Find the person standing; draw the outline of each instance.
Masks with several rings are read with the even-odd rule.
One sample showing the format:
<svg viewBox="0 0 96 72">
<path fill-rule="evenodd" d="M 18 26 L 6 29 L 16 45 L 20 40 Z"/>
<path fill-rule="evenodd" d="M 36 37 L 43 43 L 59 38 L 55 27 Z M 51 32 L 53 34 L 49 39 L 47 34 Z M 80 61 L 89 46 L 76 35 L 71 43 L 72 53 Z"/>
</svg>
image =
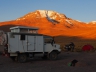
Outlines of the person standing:
<svg viewBox="0 0 96 72">
<path fill-rule="evenodd" d="M 69 44 L 72 52 L 74 51 L 75 46 L 73 42 L 69 42 L 71 43 Z"/>
</svg>

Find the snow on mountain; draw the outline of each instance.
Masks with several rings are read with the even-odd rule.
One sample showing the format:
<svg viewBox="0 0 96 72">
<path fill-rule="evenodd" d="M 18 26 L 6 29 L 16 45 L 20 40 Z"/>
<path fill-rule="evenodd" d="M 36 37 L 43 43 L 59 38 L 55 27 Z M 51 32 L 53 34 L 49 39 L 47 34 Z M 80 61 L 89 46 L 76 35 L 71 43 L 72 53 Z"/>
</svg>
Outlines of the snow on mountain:
<svg viewBox="0 0 96 72">
<path fill-rule="evenodd" d="M 58 16 L 62 18 L 65 18 L 65 14 L 63 17 L 62 14 L 59 13 L 54 11 L 48 10 L 36 10 L 39 11 L 41 16 L 44 17 L 50 16 L 49 17 L 52 19 L 54 19 Z M 46 15 L 47 15 L 47 16 L 46 16 Z"/>
<path fill-rule="evenodd" d="M 67 22 L 72 25 L 72 21 L 71 23 L 70 20 L 66 19 L 66 23 Z"/>
<path fill-rule="evenodd" d="M 82 22 L 78 20 L 77 20 L 75 21 Z"/>
<path fill-rule="evenodd" d="M 96 24 L 96 21 L 92 21 L 90 22 L 88 23 L 90 24 Z"/>
<path fill-rule="evenodd" d="M 45 10 L 36 10 L 40 12 L 40 14 L 42 17 L 46 17 L 45 11 L 46 12 Z M 36 12 L 35 14 L 37 14 Z"/>
</svg>

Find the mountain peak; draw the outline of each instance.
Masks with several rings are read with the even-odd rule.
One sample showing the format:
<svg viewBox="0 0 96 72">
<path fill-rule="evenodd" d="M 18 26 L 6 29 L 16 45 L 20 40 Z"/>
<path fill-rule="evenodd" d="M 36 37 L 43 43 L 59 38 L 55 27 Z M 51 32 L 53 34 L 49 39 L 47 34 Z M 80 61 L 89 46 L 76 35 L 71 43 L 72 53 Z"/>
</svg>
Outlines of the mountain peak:
<svg viewBox="0 0 96 72">
<path fill-rule="evenodd" d="M 60 19 L 61 18 L 66 19 L 67 17 L 63 14 L 50 10 L 37 10 L 33 12 L 31 12 L 27 14 L 22 17 L 21 17 L 16 20 L 22 20 L 26 19 L 30 17 L 30 18 L 34 17 L 32 18 L 47 18 L 48 20 L 52 19 L 57 20 L 55 19 Z"/>
<path fill-rule="evenodd" d="M 46 13 L 49 17 L 50 16 L 53 14 L 57 13 L 57 12 L 50 10 L 36 10 L 40 12 L 40 15 L 42 15 L 42 17 L 46 17 Z"/>
</svg>

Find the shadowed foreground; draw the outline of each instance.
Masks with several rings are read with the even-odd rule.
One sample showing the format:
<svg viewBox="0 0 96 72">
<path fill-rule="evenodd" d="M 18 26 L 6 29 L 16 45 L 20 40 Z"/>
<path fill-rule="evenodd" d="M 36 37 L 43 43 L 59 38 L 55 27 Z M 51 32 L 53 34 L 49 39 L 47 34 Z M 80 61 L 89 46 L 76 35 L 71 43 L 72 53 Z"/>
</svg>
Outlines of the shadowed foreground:
<svg viewBox="0 0 96 72">
<path fill-rule="evenodd" d="M 0 72 L 95 72 L 96 70 L 96 52 L 92 53 L 82 52 L 68 52 L 70 53 L 66 52 L 62 52 L 58 57 L 58 60 L 54 61 L 47 60 L 43 60 L 39 57 L 34 59 L 29 60 L 28 62 L 24 63 L 13 62 L 10 58 L 6 57 L 0 55 Z M 74 67 L 72 66 L 68 66 L 68 62 L 69 63 L 73 60 L 75 59 L 78 60 L 78 61 Z"/>
</svg>

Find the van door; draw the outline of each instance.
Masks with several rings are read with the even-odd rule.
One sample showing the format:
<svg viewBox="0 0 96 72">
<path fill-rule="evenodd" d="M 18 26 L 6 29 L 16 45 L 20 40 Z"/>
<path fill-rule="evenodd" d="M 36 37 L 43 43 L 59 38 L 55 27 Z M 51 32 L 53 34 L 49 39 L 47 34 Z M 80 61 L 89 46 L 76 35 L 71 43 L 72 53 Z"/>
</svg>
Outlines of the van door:
<svg viewBox="0 0 96 72">
<path fill-rule="evenodd" d="M 14 52 L 18 51 L 18 42 L 19 36 L 17 35 L 13 35 L 12 33 L 8 33 L 8 52 Z"/>
<path fill-rule="evenodd" d="M 28 51 L 34 51 L 35 49 L 35 42 L 36 44 L 35 40 L 35 36 L 32 36 L 28 35 L 27 38 L 27 42 L 28 40 L 27 45 Z"/>
<path fill-rule="evenodd" d="M 36 46 L 35 44 L 36 48 L 36 51 L 39 52 L 43 52 L 44 50 L 44 43 L 43 36 L 36 36 Z"/>
<path fill-rule="evenodd" d="M 19 37 L 19 43 L 18 41 L 19 47 L 19 51 L 22 52 L 26 52 L 27 50 L 27 35 L 23 34 L 20 34 Z"/>
</svg>

